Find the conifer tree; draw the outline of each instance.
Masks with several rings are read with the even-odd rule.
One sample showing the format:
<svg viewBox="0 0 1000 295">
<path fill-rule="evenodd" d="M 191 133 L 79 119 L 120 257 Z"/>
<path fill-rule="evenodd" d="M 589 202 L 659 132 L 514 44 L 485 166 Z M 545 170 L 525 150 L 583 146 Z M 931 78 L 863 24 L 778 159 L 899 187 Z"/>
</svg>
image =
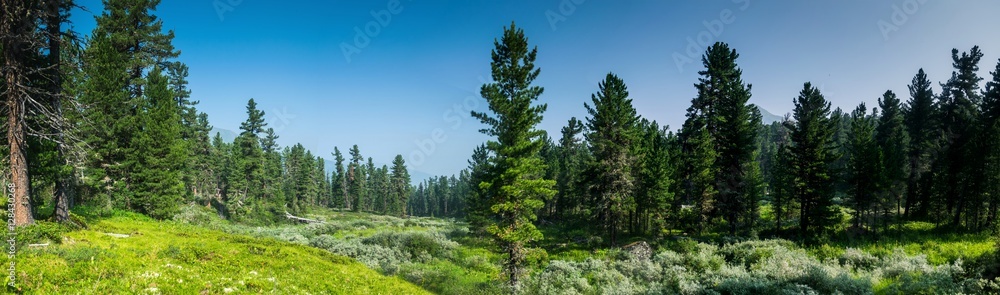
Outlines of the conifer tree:
<svg viewBox="0 0 1000 295">
<path fill-rule="evenodd" d="M 559 145 L 559 153 L 558 158 L 560 169 L 556 178 L 556 187 L 555 208 L 557 216 L 561 219 L 572 216 L 577 208 L 581 203 L 580 195 L 583 191 L 579 188 L 580 176 L 587 162 L 585 150 L 586 146 L 580 137 L 583 133 L 585 127 L 583 122 L 573 116 L 561 130 L 562 135 Z"/>
<path fill-rule="evenodd" d="M 853 209 L 853 223 L 856 228 L 874 225 L 874 214 L 873 209 L 879 193 L 879 182 L 877 176 L 882 175 L 882 153 L 875 139 L 876 114 L 867 114 L 867 108 L 863 102 L 851 114 L 851 125 L 847 150 L 848 166 L 847 181 Z"/>
<path fill-rule="evenodd" d="M 900 101 L 892 91 L 886 91 L 879 100 L 881 111 L 875 137 L 879 150 L 882 154 L 881 175 L 878 175 L 883 214 L 887 216 L 883 219 L 884 227 L 887 227 L 889 211 L 894 208 L 900 216 L 904 199 L 909 171 L 906 158 L 908 153 L 909 137 L 905 127 Z"/>
<path fill-rule="evenodd" d="M 167 80 L 162 74 L 160 68 L 154 68 L 147 77 L 148 82 L 143 106 L 144 112 L 140 117 L 140 127 L 135 140 L 136 151 L 126 160 L 137 167 L 132 178 L 134 198 L 130 208 L 155 218 L 171 218 L 175 213 L 184 193 L 184 184 L 181 177 L 182 168 L 186 160 L 187 153 L 181 137 L 181 120 L 173 99 L 173 93 L 168 89 Z"/>
<path fill-rule="evenodd" d="M 490 171 L 491 155 L 485 144 L 475 147 L 471 157 L 468 161 L 468 170 L 470 171 L 468 187 L 469 192 L 466 196 L 466 202 L 468 205 L 468 214 L 466 218 L 473 229 L 479 230 L 484 228 L 494 218 L 490 208 L 491 201 L 487 191 L 480 186 Z"/>
<path fill-rule="evenodd" d="M 333 182 L 332 186 L 333 190 L 334 200 L 340 200 L 336 202 L 338 208 L 345 209 L 349 209 L 351 202 L 349 198 L 347 181 L 345 168 L 344 167 L 344 162 L 345 158 L 336 146 L 332 155 L 336 163 L 336 167 L 334 173 Z"/>
<path fill-rule="evenodd" d="M 622 80 L 612 73 L 608 73 L 603 81 L 598 85 L 599 91 L 591 97 L 593 105 L 584 103 L 589 115 L 585 123 L 589 131 L 586 135 L 595 159 L 590 165 L 589 172 L 593 175 L 587 187 L 597 199 L 595 217 L 612 244 L 616 243 L 620 228 L 625 224 L 618 223 L 626 220 L 626 214 L 632 210 L 636 203 L 632 196 L 635 185 L 631 168 L 635 165 L 635 157 L 629 150 L 636 139 L 636 127 L 639 119 L 628 95 L 627 87 Z"/>
<path fill-rule="evenodd" d="M 939 99 L 941 110 L 941 125 L 944 137 L 942 154 L 938 159 L 939 175 L 936 182 L 936 194 L 943 205 L 943 210 L 936 210 L 951 216 L 950 224 L 960 225 L 962 215 L 972 199 L 977 197 L 980 192 L 970 180 L 977 178 L 973 173 L 972 166 L 967 160 L 974 156 L 974 150 L 970 144 L 973 138 L 974 122 L 979 113 L 978 104 L 981 99 L 978 84 L 982 79 L 977 74 L 979 68 L 978 64 L 983 54 L 976 45 L 968 52 L 964 52 L 960 55 L 957 49 L 951 50 L 954 70 L 948 82 L 941 85 L 943 89 Z"/>
<path fill-rule="evenodd" d="M 404 159 L 402 155 L 397 155 L 393 161 L 391 182 L 392 196 L 393 196 L 392 200 L 397 207 L 395 214 L 405 217 L 408 213 L 405 206 L 408 202 L 408 198 L 410 194 L 410 176 L 407 170 Z"/>
<path fill-rule="evenodd" d="M 789 124 L 791 142 L 790 151 L 791 172 L 795 179 L 793 193 L 800 206 L 799 229 L 800 237 L 810 241 L 822 240 L 837 220 L 837 211 L 832 201 L 833 197 L 832 185 L 833 181 L 830 165 L 834 159 L 833 134 L 837 123 L 830 118 L 830 104 L 817 89 L 807 82 L 794 102 L 794 123 Z"/>
<path fill-rule="evenodd" d="M 351 157 L 351 161 L 348 167 L 347 175 L 348 191 L 351 209 L 355 212 L 361 212 L 363 204 L 362 201 L 365 194 L 365 189 L 366 175 L 362 164 L 363 158 L 361 155 L 357 145 L 354 145 L 349 152 Z"/>
<path fill-rule="evenodd" d="M 152 14 L 159 2 L 155 0 L 110 0 L 105 2 L 105 11 L 96 18 L 97 25 L 91 35 L 90 45 L 84 56 L 84 76 L 87 77 L 80 100 L 85 107 L 83 114 L 90 124 L 81 124 L 81 133 L 87 145 L 92 147 L 84 173 L 88 184 L 102 194 L 103 204 L 125 208 L 130 206 L 133 191 L 130 186 L 133 172 L 142 168 L 129 167 L 128 157 L 134 157 L 137 147 L 135 142 L 143 106 L 143 86 L 147 84 L 144 74 L 156 65 L 178 56 L 171 43 L 173 36 L 172 31 L 162 32 L 162 21 Z"/>
<path fill-rule="evenodd" d="M 997 222 L 997 211 L 1000 206 L 1000 60 L 998 58 L 996 68 L 990 73 L 994 78 L 986 84 L 986 88 L 983 94 L 982 112 L 980 119 L 981 152 L 983 160 L 982 181 L 984 186 L 983 190 L 989 203 L 988 225 L 995 226 Z"/>
<path fill-rule="evenodd" d="M 263 151 L 261 147 L 260 136 L 266 126 L 264 119 L 265 113 L 257 108 L 256 102 L 251 98 L 247 104 L 247 120 L 240 125 L 241 133 L 234 141 L 233 149 L 232 169 L 228 181 L 228 188 L 225 194 L 226 206 L 232 219 L 239 221 L 254 219 L 249 215 L 255 211 L 254 207 L 258 205 L 258 200 L 262 195 L 264 172 L 263 166 L 264 160 Z"/>
<path fill-rule="evenodd" d="M 637 224 L 639 233 L 647 233 L 654 229 L 666 227 L 662 222 L 672 218 L 674 193 L 671 189 L 673 183 L 672 158 L 670 146 L 673 134 L 668 132 L 667 126 L 660 127 L 655 121 L 651 122 L 643 119 L 641 124 L 641 147 L 639 157 L 636 197 L 639 201 L 636 214 L 640 219 Z M 656 228 L 652 228 L 655 222 Z"/>
<path fill-rule="evenodd" d="M 472 112 L 473 116 L 489 127 L 480 131 L 496 139 L 487 142 L 487 148 L 494 155 L 492 169 L 480 186 L 490 195 L 492 213 L 500 217 L 488 229 L 505 253 L 503 268 L 508 283 L 516 292 L 524 272 L 525 244 L 542 238 L 542 233 L 532 224 L 536 218 L 535 211 L 544 206 L 542 200 L 547 199 L 555 193 L 552 189 L 554 181 L 540 178 L 546 167 L 537 155 L 542 146 L 541 138 L 544 132 L 535 128 L 542 121 L 542 114 L 547 108 L 546 104 L 532 104 L 543 93 L 543 88 L 531 85 L 540 72 L 534 64 L 538 48 L 530 50 L 524 32 L 512 23 L 511 27 L 505 28 L 502 38 L 494 42 L 491 65 L 493 82 L 482 85 L 481 94 L 487 101 L 492 114 Z"/>
<path fill-rule="evenodd" d="M 997 219 L 997 211 L 1000 206 L 1000 60 L 998 60 L 995 70 L 991 72 L 992 80 L 987 82 L 983 95 L 982 112 L 980 119 L 980 144 L 983 163 L 983 167 L 981 180 L 984 186 L 985 197 L 989 203 L 989 213 L 987 225 L 995 226 Z"/>
<path fill-rule="evenodd" d="M 778 142 L 775 153 L 772 154 L 774 164 L 768 184 L 768 193 L 771 203 L 771 207 L 775 217 L 775 226 L 774 230 L 776 234 L 780 234 L 783 229 L 783 224 L 792 214 L 796 200 L 794 198 L 794 177 L 792 168 L 790 143 L 786 134 L 782 140 Z M 790 124 L 788 120 L 784 122 L 774 122 L 781 125 Z"/>
<path fill-rule="evenodd" d="M 907 201 L 905 210 L 908 215 L 922 218 L 926 218 L 930 204 L 930 181 L 931 175 L 930 170 L 935 147 L 939 136 L 938 117 L 938 106 L 934 100 L 934 94 L 927 76 L 921 68 L 909 84 L 910 99 L 903 110 L 904 118 L 908 133 L 911 139 L 909 147 L 909 165 L 910 173 L 907 186 Z M 911 208 L 916 212 L 911 214 Z"/>
<path fill-rule="evenodd" d="M 736 235 L 738 228 L 745 232 L 751 229 L 756 219 L 757 195 L 761 181 L 756 160 L 757 147 L 756 142 L 761 119 L 756 107 L 748 102 L 752 85 L 744 84 L 741 76 L 743 71 L 736 65 L 736 60 L 739 56 L 734 49 L 730 49 L 727 44 L 719 42 L 710 47 L 702 58 L 705 70 L 699 72 L 702 77 L 697 85 L 699 100 L 713 105 L 707 108 L 712 111 L 707 118 L 714 129 L 713 137 L 718 151 L 716 187 L 718 191 L 718 208 L 728 223 L 730 235 Z"/>
<path fill-rule="evenodd" d="M 715 208 L 717 191 L 715 185 L 716 167 L 715 163 L 717 156 L 714 142 L 707 127 L 706 120 L 693 105 L 688 111 L 687 118 L 680 133 L 681 141 L 681 154 L 685 156 L 680 159 L 679 187 L 682 197 L 678 199 L 678 207 L 682 209 L 681 223 L 688 225 L 687 229 L 697 233 L 701 233 Z"/>
</svg>

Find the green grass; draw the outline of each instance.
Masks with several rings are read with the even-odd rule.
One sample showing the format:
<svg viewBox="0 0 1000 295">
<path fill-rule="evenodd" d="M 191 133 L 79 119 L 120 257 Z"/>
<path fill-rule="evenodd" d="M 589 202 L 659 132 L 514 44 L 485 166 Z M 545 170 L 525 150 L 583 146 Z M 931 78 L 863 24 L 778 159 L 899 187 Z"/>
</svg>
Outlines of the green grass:
<svg viewBox="0 0 1000 295">
<path fill-rule="evenodd" d="M 258 227 L 231 223 L 221 219 L 212 210 L 196 206 L 186 206 L 174 221 L 155 221 L 138 214 L 81 207 L 75 209 L 80 224 L 75 227 L 45 222 L 21 230 L 17 236 L 22 249 L 18 254 L 17 284 L 26 293 L 48 294 L 69 292 L 91 294 L 120 293 L 207 294 L 244 293 L 382 294 L 501 294 L 503 285 L 500 273 L 501 251 L 490 238 L 468 233 L 467 224 L 456 220 L 422 217 L 400 218 L 317 208 L 300 216 L 326 221 L 324 224 L 287 224 Z M 978 259 L 985 263 L 994 254 L 994 240 L 986 233 L 974 234 L 935 229 L 932 224 L 911 222 L 874 240 L 837 235 L 825 245 L 808 247 L 788 246 L 821 261 L 841 258 L 847 248 L 856 248 L 880 258 L 892 256 L 894 249 L 901 249 L 908 255 L 926 255 L 929 263 L 935 265 L 950 264 L 960 259 L 966 264 Z M 584 277 L 593 285 L 603 281 L 587 276 L 606 275 L 604 268 L 627 257 L 626 253 L 592 237 L 585 229 L 543 228 L 546 239 L 528 246 L 529 277 L 541 275 L 552 261 L 575 262 L 580 270 L 587 269 Z M 647 239 L 657 252 L 669 250 L 685 255 L 703 251 L 701 241 L 717 245 L 729 243 L 719 235 L 710 233 L 696 238 Z M 913 286 L 912 278 L 885 277 L 873 281 L 872 291 L 878 294 L 900 292 L 899 286 Z M 24 249 L 25 242 L 50 242 L 49 247 Z M 112 237 L 105 233 L 128 234 L 127 238 Z M 643 238 L 623 238 L 622 244 Z M 386 265 L 377 261 L 396 261 Z"/>
<path fill-rule="evenodd" d="M 926 255 L 929 263 L 937 265 L 952 263 L 960 259 L 965 262 L 973 261 L 996 250 L 995 240 L 987 233 L 971 233 L 935 228 L 933 224 L 925 222 L 909 222 L 900 227 L 894 226 L 889 232 L 881 235 L 879 239 L 860 238 L 850 239 L 843 237 L 833 240 L 829 244 L 810 248 L 808 252 L 821 259 L 838 256 L 847 248 L 856 248 L 880 257 L 890 254 L 895 248 L 902 248 L 908 255 Z"/>
<path fill-rule="evenodd" d="M 89 217 L 89 228 L 65 233 L 61 243 L 42 248 L 26 248 L 23 243 L 16 257 L 16 285 L 23 292 L 33 294 L 79 293 L 90 294 L 146 293 L 178 294 L 269 293 L 292 294 L 427 294 L 428 292 L 397 277 L 384 276 L 351 259 L 314 248 L 275 240 L 228 233 L 170 221 L 155 221 L 139 214 L 119 213 L 109 217 Z M 105 233 L 126 234 L 127 238 L 114 237 Z M 4 254 L 0 261 L 6 266 L 10 261 Z"/>
</svg>

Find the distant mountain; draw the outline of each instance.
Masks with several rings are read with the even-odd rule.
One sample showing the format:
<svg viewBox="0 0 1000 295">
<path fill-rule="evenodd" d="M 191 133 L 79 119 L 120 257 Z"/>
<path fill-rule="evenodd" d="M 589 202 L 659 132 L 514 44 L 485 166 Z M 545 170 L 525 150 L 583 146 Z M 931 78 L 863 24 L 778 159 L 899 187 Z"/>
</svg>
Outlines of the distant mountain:
<svg viewBox="0 0 1000 295">
<path fill-rule="evenodd" d="M 758 110 L 759 109 L 762 116 L 762 123 L 766 125 L 769 125 L 774 122 L 778 122 L 784 120 L 783 116 L 781 116 L 773 114 L 765 109 L 758 106 Z"/>
<path fill-rule="evenodd" d="M 231 130 L 213 127 L 209 135 L 210 138 L 214 138 L 218 132 L 221 136 L 224 142 L 230 143 L 234 142 L 235 139 L 238 135 L 239 134 Z"/>
</svg>

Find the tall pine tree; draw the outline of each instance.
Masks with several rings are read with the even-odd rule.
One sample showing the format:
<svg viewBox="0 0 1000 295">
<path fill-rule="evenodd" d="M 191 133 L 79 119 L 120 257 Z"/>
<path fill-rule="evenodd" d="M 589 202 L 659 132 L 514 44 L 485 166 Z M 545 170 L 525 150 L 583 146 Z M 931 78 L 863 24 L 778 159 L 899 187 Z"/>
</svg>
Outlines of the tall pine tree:
<svg viewBox="0 0 1000 295">
<path fill-rule="evenodd" d="M 632 169 L 636 161 L 629 149 L 637 137 L 635 133 L 638 117 L 628 95 L 627 87 L 622 80 L 610 72 L 599 85 L 599 91 L 591 97 L 593 106 L 584 103 L 589 115 L 585 123 L 589 131 L 586 135 L 594 157 L 587 172 L 592 174 L 588 187 L 597 202 L 593 216 L 612 243 L 616 244 L 621 227 L 628 224 L 621 224 L 635 205 L 633 194 L 635 186 Z"/>
<path fill-rule="evenodd" d="M 721 42 L 713 44 L 701 59 L 706 69 L 700 72 L 699 84 L 695 85 L 698 90 L 698 100 L 713 105 L 705 108 L 711 111 L 706 113 L 710 131 L 714 130 L 714 138 L 718 153 L 716 187 L 718 191 L 718 207 L 729 226 L 729 234 L 734 235 L 739 231 L 746 234 L 753 230 L 752 226 L 757 218 L 756 211 L 759 188 L 762 181 L 759 176 L 759 165 L 756 161 L 758 130 L 762 120 L 756 106 L 749 104 L 751 85 L 742 83 L 742 70 L 735 63 L 739 55 L 726 44 Z"/>
<path fill-rule="evenodd" d="M 791 139 L 790 153 L 791 173 L 795 178 L 793 194 L 800 204 L 799 231 L 801 238 L 811 241 L 822 240 L 828 234 L 831 227 L 837 220 L 838 216 L 833 201 L 833 180 L 830 165 L 834 159 L 833 134 L 837 123 L 830 118 L 830 104 L 817 89 L 807 82 L 800 93 L 795 99 L 793 113 L 794 123 L 789 124 Z"/>
<path fill-rule="evenodd" d="M 904 199 L 909 170 L 907 159 L 909 139 L 905 124 L 900 101 L 892 91 L 886 91 L 879 100 L 881 110 L 875 136 L 878 147 L 882 154 L 882 159 L 881 175 L 879 175 L 880 189 L 884 219 L 884 227 L 888 226 L 890 210 L 895 209 L 897 216 L 902 214 L 902 203 Z"/>
<path fill-rule="evenodd" d="M 934 100 L 934 95 L 931 83 L 923 69 L 919 69 L 909 86 L 910 99 L 903 110 L 905 124 L 911 140 L 909 146 L 909 155 L 908 159 L 910 172 L 907 187 L 907 201 L 905 210 L 907 215 L 919 218 L 926 218 L 930 204 L 930 181 L 931 175 L 930 170 L 937 141 L 939 137 L 938 116 L 938 106 Z"/>
<path fill-rule="evenodd" d="M 487 143 L 487 148 L 494 155 L 492 168 L 481 185 L 490 195 L 492 213 L 498 216 L 497 222 L 489 226 L 488 230 L 494 237 L 505 253 L 503 269 L 509 285 L 516 291 L 524 274 L 525 244 L 543 237 L 533 223 L 536 218 L 535 212 L 543 206 L 542 200 L 547 199 L 555 193 L 553 189 L 554 181 L 541 178 L 546 168 L 538 155 L 543 143 L 540 139 L 544 132 L 535 128 L 542 121 L 542 114 L 547 108 L 546 104 L 532 105 L 542 93 L 544 88 L 531 85 L 540 72 L 534 64 L 538 48 L 530 49 L 524 32 L 512 23 L 510 27 L 505 28 L 501 39 L 494 42 L 491 65 L 493 82 L 482 85 L 481 94 L 487 101 L 492 114 L 472 111 L 472 116 L 488 126 L 480 132 L 495 138 Z"/>
</svg>

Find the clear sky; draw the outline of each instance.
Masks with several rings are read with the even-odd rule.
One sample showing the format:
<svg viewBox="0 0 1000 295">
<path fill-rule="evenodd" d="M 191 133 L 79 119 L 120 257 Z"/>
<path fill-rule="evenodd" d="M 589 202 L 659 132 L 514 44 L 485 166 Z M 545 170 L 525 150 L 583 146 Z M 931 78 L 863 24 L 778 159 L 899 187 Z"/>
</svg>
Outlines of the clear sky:
<svg viewBox="0 0 1000 295">
<path fill-rule="evenodd" d="M 1000 56 L 999 19 L 1000 1 L 895 0 L 891 1 L 846 0 L 798 1 L 721 0 L 715 1 L 447 1 L 399 0 L 351 1 L 167 0 L 155 12 L 176 35 L 173 45 L 182 52 L 179 60 L 189 65 L 191 94 L 216 128 L 236 130 L 245 117 L 246 100 L 254 97 L 284 147 L 298 142 L 328 160 L 335 145 L 343 151 L 358 143 L 363 155 L 388 164 L 397 153 L 405 156 L 412 171 L 451 175 L 463 168 L 474 147 L 489 138 L 477 132 L 483 125 L 468 116 L 469 110 L 488 110 L 477 89 L 488 79 L 492 43 L 513 20 L 524 29 L 530 44 L 538 47 L 537 65 L 542 71 L 535 84 L 546 88 L 540 100 L 549 106 L 541 126 L 555 138 L 570 117 L 586 117 L 585 104 L 607 72 L 614 72 L 625 81 L 640 115 L 678 129 L 695 90 L 702 51 L 712 42 L 724 41 L 739 52 L 744 81 L 753 84 L 752 102 L 777 115 L 791 112 L 793 99 L 806 81 L 813 81 L 834 105 L 849 110 L 862 101 L 871 106 L 887 88 L 908 99 L 907 84 L 922 66 L 932 81 L 945 81 L 951 73 L 950 49 L 966 50 L 979 44 L 984 52 L 981 75 L 987 78 Z M 93 17 L 103 9 L 99 1 L 77 0 L 90 11 L 75 10 L 72 19 L 77 30 L 88 35 L 94 25 Z"/>
</svg>

